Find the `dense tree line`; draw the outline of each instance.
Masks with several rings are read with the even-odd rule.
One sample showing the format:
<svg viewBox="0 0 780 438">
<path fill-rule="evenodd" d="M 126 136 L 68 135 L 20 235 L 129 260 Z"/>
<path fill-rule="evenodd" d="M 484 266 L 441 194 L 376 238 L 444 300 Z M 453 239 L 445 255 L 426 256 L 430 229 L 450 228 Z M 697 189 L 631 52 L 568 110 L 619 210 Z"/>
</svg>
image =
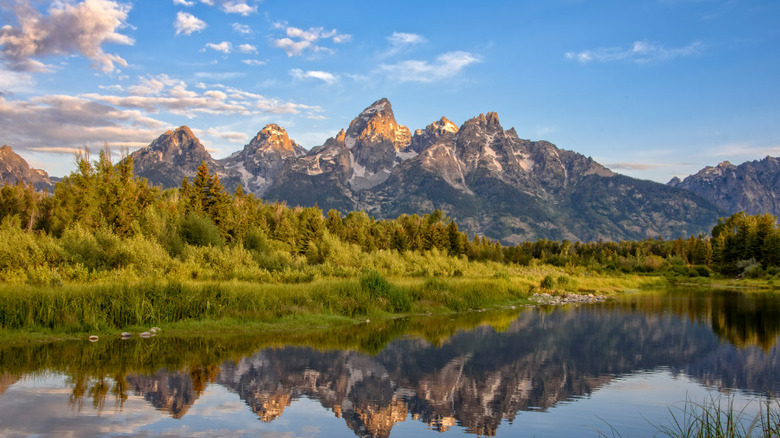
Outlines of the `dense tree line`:
<svg viewBox="0 0 780 438">
<path fill-rule="evenodd" d="M 630 272 L 650 272 L 664 269 L 684 275 L 708 275 L 713 270 L 729 275 L 757 275 L 776 272 L 780 261 L 780 229 L 773 215 L 752 216 L 741 213 L 720 220 L 709 236 L 703 235 L 671 240 L 649 238 L 641 241 L 562 242 L 543 240 L 504 247 L 499 242 L 480 236 L 471 238 L 440 211 L 424 215 L 403 215 L 395 219 L 378 220 L 361 211 L 344 214 L 333 209 L 325 213 L 316 207 L 291 207 L 279 202 L 266 202 L 239 189 L 230 194 L 203 162 L 192 180 L 185 178 L 178 189 L 162 190 L 133 175 L 133 159 L 127 155 L 114 165 L 106 148 L 93 162 L 86 150 L 76 155 L 76 170 L 56 185 L 52 194 L 42 194 L 22 182 L 0 188 L 0 218 L 6 226 L 10 221 L 27 232 L 62 239 L 73 233 L 101 236 L 115 243 L 116 239 L 145 239 L 161 246 L 173 257 L 181 256 L 187 247 L 243 248 L 261 255 L 288 253 L 293 257 L 305 257 L 309 264 L 323 263 L 335 249 L 334 242 L 356 246 L 363 252 L 389 251 L 426 253 L 431 251 L 470 260 L 528 264 L 535 260 L 559 266 L 576 266 Z"/>
</svg>

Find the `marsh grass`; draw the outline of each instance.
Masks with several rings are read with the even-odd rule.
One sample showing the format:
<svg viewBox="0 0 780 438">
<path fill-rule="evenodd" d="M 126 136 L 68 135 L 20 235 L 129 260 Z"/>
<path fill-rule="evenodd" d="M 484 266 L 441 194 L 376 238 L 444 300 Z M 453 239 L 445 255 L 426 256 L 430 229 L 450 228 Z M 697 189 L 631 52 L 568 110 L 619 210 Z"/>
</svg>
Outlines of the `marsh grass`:
<svg viewBox="0 0 780 438">
<path fill-rule="evenodd" d="M 117 240 L 109 235 L 80 240 L 85 234 L 75 227 L 62 240 L 63 246 L 57 247 L 51 239 L 41 236 L 36 240 L 21 232 L 1 229 L 9 239 L 31 238 L 29 244 L 38 246 L 26 268 L 10 264 L 0 271 L 0 338 L 12 331 L 46 334 L 71 334 L 97 331 L 102 332 L 191 320 L 234 320 L 243 323 L 280 323 L 297 315 L 351 318 L 356 320 L 370 315 L 459 312 L 512 304 L 528 303 L 527 298 L 545 277 L 557 279 L 551 287 L 572 292 L 612 292 L 654 285 L 659 279 L 629 275 L 600 275 L 581 269 L 557 267 L 534 262 L 524 266 L 470 261 L 433 251 L 423 254 L 413 252 L 379 251 L 367 254 L 344 243 L 317 265 L 306 264 L 305 258 L 273 250 L 269 244 L 224 247 L 183 245 L 178 257 L 169 257 L 161 246 L 141 239 Z M 93 252 L 99 247 L 102 255 L 96 257 Z M 261 255 L 256 248 L 268 250 Z"/>
<path fill-rule="evenodd" d="M 736 408 L 733 397 L 726 397 L 725 402 L 722 397 L 713 396 L 708 400 L 701 402 L 687 400 L 684 406 L 677 412 L 670 408 L 671 424 L 655 426 L 657 430 L 666 436 L 677 438 L 710 438 L 776 437 L 780 436 L 780 402 L 758 401 L 762 406 L 758 414 L 751 416 L 747 411 L 748 406 Z"/>
<path fill-rule="evenodd" d="M 373 315 L 398 315 L 430 312 L 460 312 L 511 303 L 526 303 L 527 291 L 522 284 L 508 279 L 429 278 L 425 279 L 410 278 L 389 280 L 376 271 L 366 271 L 357 278 L 317 280 L 292 284 L 258 283 L 242 281 L 219 282 L 207 281 L 130 282 L 108 281 L 96 284 L 47 286 L 17 285 L 0 285 L 0 329 L 7 331 L 21 330 L 54 333 L 110 332 L 127 328 L 169 324 L 182 321 L 217 320 L 231 320 L 239 324 L 251 322 L 266 323 L 288 323 L 296 318 L 302 322 L 319 316 L 357 319 Z"/>
<path fill-rule="evenodd" d="M 735 407 L 735 398 L 731 396 L 724 397 L 712 395 L 709 399 L 702 402 L 697 402 L 687 398 L 684 406 L 680 408 L 669 408 L 669 417 L 668 424 L 651 424 L 660 435 L 675 438 L 743 438 L 756 437 L 773 438 L 780 437 L 780 401 L 767 399 L 761 400 L 755 400 L 741 408 Z M 598 435 L 602 437 L 610 436 L 614 438 L 622 436 L 619 430 L 608 423 L 609 435 L 604 432 L 597 430 Z M 752 403 L 760 403 L 760 407 L 757 414 L 752 415 L 747 412 Z"/>
</svg>

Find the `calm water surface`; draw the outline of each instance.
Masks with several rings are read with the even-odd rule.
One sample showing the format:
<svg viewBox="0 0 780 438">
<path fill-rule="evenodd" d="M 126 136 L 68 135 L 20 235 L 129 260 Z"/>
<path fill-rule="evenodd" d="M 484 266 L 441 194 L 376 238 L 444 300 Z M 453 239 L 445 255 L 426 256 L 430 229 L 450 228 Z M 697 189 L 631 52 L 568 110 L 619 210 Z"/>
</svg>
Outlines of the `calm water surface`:
<svg viewBox="0 0 780 438">
<path fill-rule="evenodd" d="M 612 436 L 612 427 L 624 437 L 657 435 L 655 425 L 666 424 L 687 399 L 702 402 L 718 396 L 753 415 L 769 394 L 780 394 L 780 366 L 777 342 L 780 331 L 780 298 L 772 294 L 679 291 L 666 293 L 630 294 L 608 303 L 466 314 L 451 318 L 415 318 L 302 337 L 174 338 L 164 336 L 148 339 L 86 341 L 16 347 L 0 347 L 0 436 L 265 436 L 269 437 L 404 436 L 599 436 L 599 432 Z"/>
</svg>

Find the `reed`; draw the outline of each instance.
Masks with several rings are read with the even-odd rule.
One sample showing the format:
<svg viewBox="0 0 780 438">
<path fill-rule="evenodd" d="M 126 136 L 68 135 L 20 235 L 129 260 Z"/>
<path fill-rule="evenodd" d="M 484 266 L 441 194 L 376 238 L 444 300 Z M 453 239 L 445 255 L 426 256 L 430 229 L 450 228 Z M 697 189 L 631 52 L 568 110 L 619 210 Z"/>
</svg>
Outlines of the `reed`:
<svg viewBox="0 0 780 438">
<path fill-rule="evenodd" d="M 703 403 L 686 400 L 685 406 L 675 413 L 670 407 L 671 420 L 669 425 L 656 426 L 657 430 L 666 436 L 677 438 L 710 438 L 776 437 L 780 436 L 780 402 L 761 401 L 762 406 L 757 415 L 751 416 L 746 411 L 747 407 L 739 408 L 735 407 L 733 397 L 727 397 L 724 404 L 723 398 L 714 396 Z"/>
<path fill-rule="evenodd" d="M 476 309 L 525 300 L 528 290 L 510 279 L 412 278 L 390 281 L 376 271 L 366 271 L 355 279 L 322 279 L 293 284 L 261 283 L 242 281 L 217 282 L 211 281 L 145 281 L 127 282 L 111 281 L 82 285 L 38 286 L 5 284 L 0 286 L 0 329 L 65 333 L 108 332 L 133 327 L 144 327 L 187 321 L 232 319 L 238 322 L 275 322 L 294 315 L 318 315 L 360 318 L 371 315 L 420 313 L 432 310 L 448 312 Z"/>
</svg>

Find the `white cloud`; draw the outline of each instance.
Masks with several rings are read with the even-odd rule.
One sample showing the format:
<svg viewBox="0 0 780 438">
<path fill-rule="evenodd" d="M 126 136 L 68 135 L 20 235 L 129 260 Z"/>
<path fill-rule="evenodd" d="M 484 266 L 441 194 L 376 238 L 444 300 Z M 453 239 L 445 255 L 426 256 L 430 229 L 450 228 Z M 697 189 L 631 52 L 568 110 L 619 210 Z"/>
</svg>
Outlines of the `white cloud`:
<svg viewBox="0 0 780 438">
<path fill-rule="evenodd" d="M 224 41 L 220 43 L 207 43 L 205 47 L 209 48 L 213 50 L 221 52 L 227 54 L 231 52 L 232 50 L 232 45 L 229 41 Z"/>
<path fill-rule="evenodd" d="M 239 51 L 246 54 L 253 53 L 257 53 L 257 49 L 255 46 L 248 44 L 241 44 L 239 47 Z"/>
<path fill-rule="evenodd" d="M 205 21 L 199 19 L 193 15 L 185 12 L 179 12 L 177 14 L 176 21 L 174 22 L 174 26 L 177 35 L 179 34 L 190 35 L 195 32 L 201 31 L 207 27 Z"/>
<path fill-rule="evenodd" d="M 27 73 L 6 70 L 0 66 L 0 96 L 7 93 L 31 88 L 34 82 L 31 75 Z"/>
<path fill-rule="evenodd" d="M 92 93 L 79 96 L 99 103 L 119 107 L 142 110 L 148 113 L 168 112 L 189 117 L 193 117 L 199 114 L 240 115 L 249 115 L 265 113 L 281 114 L 280 113 L 296 114 L 301 111 L 320 112 L 321 108 L 286 102 L 256 94 L 245 92 L 239 89 L 218 85 L 208 86 L 202 83 L 194 85 L 199 91 L 190 90 L 184 81 L 164 74 L 156 76 L 148 76 L 140 79 L 136 85 L 129 87 L 126 95 L 108 95 Z"/>
<path fill-rule="evenodd" d="M 136 110 L 123 110 L 82 97 L 60 95 L 38 96 L 26 101 L 6 100 L 0 96 L 0 126 L 4 135 L 4 142 L 10 144 L 16 149 L 66 153 L 71 154 L 74 148 L 85 145 L 99 148 L 105 141 L 114 146 L 136 147 L 148 144 L 166 124 L 147 116 L 143 112 Z"/>
<path fill-rule="evenodd" d="M 323 71 L 304 71 L 300 69 L 290 69 L 290 75 L 296 79 L 300 79 L 311 78 L 321 80 L 329 85 L 331 85 L 338 81 L 338 77 L 331 73 Z"/>
<path fill-rule="evenodd" d="M 105 53 L 101 46 L 106 43 L 133 45 L 135 40 L 117 31 L 127 26 L 126 20 L 131 6 L 108 0 L 86 0 L 76 4 L 63 1 L 54 1 L 47 11 L 48 15 L 44 16 L 27 2 L 18 2 L 15 10 L 18 26 L 6 25 L 0 28 L 0 45 L 5 63 L 8 69 L 16 71 L 50 71 L 50 67 L 33 58 L 52 56 L 68 56 L 78 53 L 93 61 L 93 66 L 106 73 L 114 71 L 117 65 L 127 66 L 127 61 L 115 54 Z"/>
<path fill-rule="evenodd" d="M 239 14 L 243 16 L 247 16 L 253 13 L 257 13 L 257 6 L 250 6 L 244 2 L 240 1 L 229 1 L 222 4 L 222 8 L 224 12 L 229 13 L 235 13 Z"/>
<path fill-rule="evenodd" d="M 333 36 L 333 38 L 332 39 L 334 43 L 340 44 L 350 42 L 352 39 L 352 35 L 348 34 L 340 34 Z"/>
<path fill-rule="evenodd" d="M 683 47 L 668 49 L 660 45 L 643 41 L 635 41 L 631 47 L 615 47 L 586 50 L 579 52 L 567 52 L 564 56 L 568 59 L 577 61 L 584 64 L 592 62 L 615 62 L 622 61 L 640 64 L 644 63 L 659 62 L 670 60 L 675 58 L 692 56 L 698 54 L 704 47 L 701 42 L 695 42 Z"/>
<path fill-rule="evenodd" d="M 383 57 L 388 57 L 393 56 L 413 46 L 426 43 L 428 41 L 422 36 L 417 34 L 397 32 L 395 32 L 390 36 L 386 38 L 390 44 L 390 48 L 389 48 L 378 56 Z"/>
<path fill-rule="evenodd" d="M 114 94 L 91 93 L 76 96 L 62 95 L 46 95 L 23 100 L 14 100 L 0 95 L 0 130 L 3 134 L 3 141 L 19 151 L 61 152 L 71 154 L 74 149 L 82 146 L 101 147 L 105 141 L 112 146 L 140 147 L 148 144 L 169 125 L 149 115 L 156 113 L 168 113 L 191 118 L 201 115 L 232 115 L 252 118 L 272 114 L 301 114 L 305 117 L 314 117 L 323 110 L 319 107 L 304 105 L 272 98 L 230 87 L 203 84 L 204 89 L 190 90 L 182 80 L 163 75 L 144 77 L 125 93 L 119 88 L 110 88 Z M 245 134 L 226 131 L 218 133 L 207 130 L 207 134 L 236 142 L 246 140 Z"/>
<path fill-rule="evenodd" d="M 252 66 L 261 66 L 267 64 L 263 61 L 254 59 L 246 59 L 241 61 L 243 63 Z"/>
<path fill-rule="evenodd" d="M 232 23 L 232 26 L 235 32 L 239 33 L 243 35 L 247 35 L 252 34 L 252 30 L 250 26 L 241 24 L 239 23 Z"/>
<path fill-rule="evenodd" d="M 425 38 L 417 34 L 397 32 L 394 32 L 391 36 L 387 38 L 391 44 L 391 45 L 396 46 L 412 45 L 421 44 L 427 42 Z"/>
<path fill-rule="evenodd" d="M 212 127 L 206 130 L 198 129 L 192 129 L 193 133 L 197 136 L 201 138 L 206 137 L 218 138 L 226 140 L 232 143 L 243 143 L 247 141 L 250 136 L 246 133 L 233 131 L 229 131 L 224 129 L 217 129 Z"/>
<path fill-rule="evenodd" d="M 173 0 L 173 2 L 175 5 L 179 5 L 187 7 L 190 7 L 194 5 L 194 3 L 193 1 L 181 0 Z"/>
<path fill-rule="evenodd" d="M 459 51 L 445 53 L 437 57 L 434 62 L 414 60 L 409 60 L 403 61 L 393 64 L 384 64 L 380 65 L 380 69 L 384 71 L 390 78 L 402 82 L 432 82 L 454 76 L 461 72 L 467 66 L 481 61 L 477 56 L 467 52 Z"/>
<path fill-rule="evenodd" d="M 315 27 L 305 30 L 294 27 L 288 27 L 281 23 L 277 23 L 274 27 L 285 29 L 286 37 L 275 39 L 273 45 L 284 50 L 289 57 L 302 55 L 305 51 L 314 52 L 327 51 L 332 53 L 332 49 L 316 44 L 320 40 L 330 40 L 335 43 L 344 43 L 350 41 L 352 36 L 348 34 L 340 34 L 335 30 L 326 31 L 321 27 Z"/>
</svg>

